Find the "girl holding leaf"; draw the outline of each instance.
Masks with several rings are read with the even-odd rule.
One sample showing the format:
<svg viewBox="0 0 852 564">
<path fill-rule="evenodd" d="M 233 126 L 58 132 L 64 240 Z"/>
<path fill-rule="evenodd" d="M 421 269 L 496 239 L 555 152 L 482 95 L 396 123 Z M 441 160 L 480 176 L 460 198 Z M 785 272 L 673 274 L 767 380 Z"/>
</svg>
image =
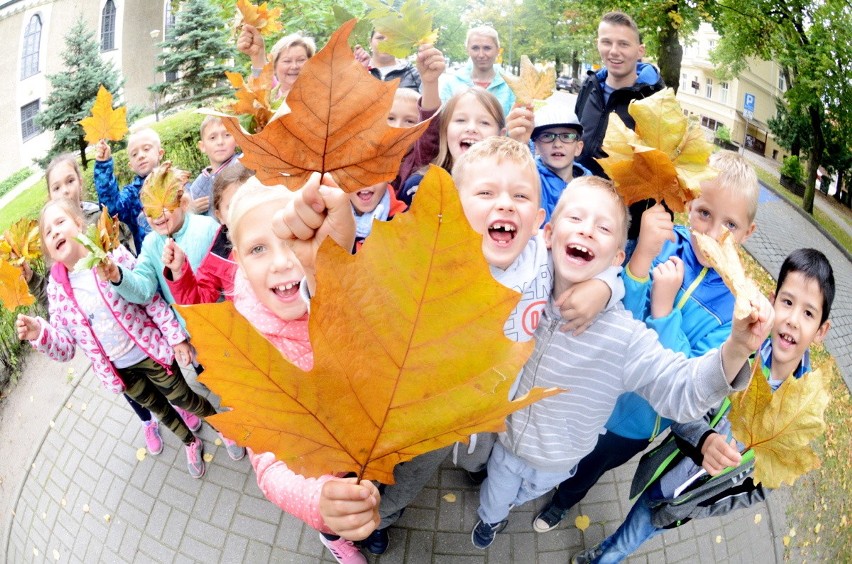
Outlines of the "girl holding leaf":
<svg viewBox="0 0 852 564">
<path fill-rule="evenodd" d="M 109 391 L 126 394 L 153 412 L 185 444 L 189 473 L 197 479 L 205 473 L 201 439 L 195 436 L 169 401 L 197 416 L 206 417 L 216 412 L 209 402 L 189 389 L 181 374 L 178 364 L 189 364 L 192 354 L 185 334 L 167 304 L 157 295 L 140 305 L 130 303 L 119 296 L 112 285 L 97 276 L 93 264 L 85 262 L 89 253 L 79 240 L 84 224 L 80 206 L 71 200 L 61 198 L 47 202 L 41 213 L 39 227 L 43 246 L 53 262 L 47 289 L 50 323 L 39 317 L 18 316 L 16 326 L 18 338 L 30 341 L 34 348 L 60 362 L 70 361 L 78 345 L 91 361 L 94 372 Z M 137 260 L 120 244 L 115 249 L 103 254 L 105 261 L 131 271 Z M 75 267 L 82 259 L 84 266 L 79 270 Z"/>
</svg>

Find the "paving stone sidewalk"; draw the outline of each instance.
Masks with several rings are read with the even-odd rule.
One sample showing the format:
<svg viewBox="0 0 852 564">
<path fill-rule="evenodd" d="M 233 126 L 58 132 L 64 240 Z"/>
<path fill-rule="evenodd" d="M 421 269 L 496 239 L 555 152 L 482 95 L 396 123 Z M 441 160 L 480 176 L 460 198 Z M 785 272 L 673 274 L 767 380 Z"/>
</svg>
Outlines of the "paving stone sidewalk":
<svg viewBox="0 0 852 564">
<path fill-rule="evenodd" d="M 52 423 L 29 453 L 14 453 L 30 468 L 21 484 L 5 486 L 15 496 L 14 515 L 2 516 L 0 560 L 12 563 L 37 562 L 331 562 L 316 532 L 266 501 L 258 490 L 248 459 L 232 462 L 206 425 L 202 434 L 208 454 L 214 454 L 204 478 L 195 481 L 187 474 L 182 444 L 164 429 L 165 450 L 158 456 L 137 460 L 136 451 L 145 444 L 139 423 L 122 399 L 103 391 L 89 369 L 60 405 L 44 407 L 55 412 Z M 566 563 L 572 554 L 596 543 L 616 529 L 629 509 L 628 490 L 636 461 L 606 475 L 557 530 L 544 534 L 533 533 L 529 522 L 544 500 L 529 503 L 512 511 L 509 526 L 488 551 L 478 551 L 470 544 L 470 531 L 476 521 L 478 494 L 463 473 L 446 463 L 390 533 L 392 542 L 387 554 L 370 562 L 389 563 Z M 779 562 L 783 560 L 782 538 L 789 529 L 784 516 L 789 497 L 780 489 L 765 503 L 724 517 L 701 520 L 668 532 L 647 543 L 629 562 Z M 759 229 L 747 247 L 774 276 L 789 249 L 811 245 L 826 252 L 834 265 L 839 288 L 829 346 L 848 378 L 852 351 L 849 284 L 852 267 L 833 246 L 787 204 L 764 191 L 758 213 Z M 583 532 L 574 527 L 574 519 L 580 514 L 588 516 L 592 524 Z"/>
</svg>

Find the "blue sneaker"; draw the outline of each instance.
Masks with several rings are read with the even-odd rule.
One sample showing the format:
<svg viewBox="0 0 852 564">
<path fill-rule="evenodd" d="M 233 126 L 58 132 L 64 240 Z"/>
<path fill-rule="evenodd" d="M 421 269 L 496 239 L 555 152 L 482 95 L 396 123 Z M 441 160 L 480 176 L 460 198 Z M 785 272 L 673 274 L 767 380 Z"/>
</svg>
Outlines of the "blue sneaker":
<svg viewBox="0 0 852 564">
<path fill-rule="evenodd" d="M 472 531 L 471 535 L 471 539 L 474 546 L 479 549 L 487 549 L 493 542 L 496 534 L 504 530 L 508 523 L 507 519 L 493 524 L 485 523 L 480 519 Z"/>
<path fill-rule="evenodd" d="M 385 529 L 376 529 L 367 537 L 360 542 L 361 546 L 373 555 L 381 555 L 386 551 L 389 543 L 389 535 L 386 527 Z"/>
</svg>

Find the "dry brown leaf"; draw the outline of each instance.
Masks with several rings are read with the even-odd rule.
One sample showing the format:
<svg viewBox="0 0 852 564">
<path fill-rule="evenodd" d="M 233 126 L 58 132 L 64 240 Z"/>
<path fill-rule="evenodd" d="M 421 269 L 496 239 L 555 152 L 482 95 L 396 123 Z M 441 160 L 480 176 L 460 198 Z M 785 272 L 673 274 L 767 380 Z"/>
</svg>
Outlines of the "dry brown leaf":
<svg viewBox="0 0 852 564">
<path fill-rule="evenodd" d="M 350 20 L 334 33 L 325 47 L 305 64 L 285 101 L 291 111 L 273 120 L 257 135 L 246 135 L 235 118 L 223 118 L 223 122 L 243 151 L 242 164 L 255 171 L 258 179 L 266 185 L 283 185 L 295 190 L 303 185 L 312 172 L 331 173 L 338 185 L 349 193 L 380 182 L 393 180 L 397 174 L 402 158 L 429 124 L 425 121 L 411 128 L 394 128 L 387 125 L 386 120 L 397 86 L 395 82 L 378 81 L 355 59 L 347 43 L 348 36 L 357 21 Z"/>
<path fill-rule="evenodd" d="M 267 36 L 277 33 L 283 29 L 283 25 L 279 22 L 281 15 L 282 9 L 278 8 L 268 9 L 268 3 L 264 2 L 259 5 L 255 5 L 248 0 L 237 0 L 237 7 L 241 14 L 244 23 L 256 27 L 262 36 Z"/>
<path fill-rule="evenodd" d="M 22 218 L 9 227 L 0 238 L 0 259 L 18 267 L 25 262 L 32 263 L 42 257 L 40 240 L 37 221 L 29 218 Z"/>
<path fill-rule="evenodd" d="M 95 144 L 102 140 L 120 141 L 128 132 L 126 117 L 126 107 L 122 106 L 116 109 L 112 108 L 113 98 L 112 94 L 101 85 L 99 89 L 95 103 L 92 108 L 92 115 L 80 121 L 85 133 L 84 140 L 91 144 Z"/>
<path fill-rule="evenodd" d="M 31 305 L 35 303 L 35 298 L 29 291 L 27 284 L 20 269 L 4 261 L 0 261 L 0 302 L 4 307 L 10 311 L 15 311 L 18 307 Z"/>
<path fill-rule="evenodd" d="M 167 211 L 173 211 L 179 207 L 183 190 L 183 186 L 180 176 L 181 171 L 172 168 L 171 162 L 166 161 L 151 172 L 145 180 L 140 194 L 140 198 L 145 215 L 152 219 L 158 219 Z"/>
<path fill-rule="evenodd" d="M 272 118 L 275 112 L 270 95 L 273 85 L 273 67 L 271 62 L 265 65 L 259 75 L 251 77 L 247 83 L 241 74 L 229 72 L 225 73 L 230 83 L 236 90 L 235 94 L 237 101 L 227 106 L 227 110 L 235 114 L 253 116 L 255 133 L 260 133 Z"/>
<path fill-rule="evenodd" d="M 515 95 L 517 103 L 525 105 L 530 104 L 535 100 L 544 100 L 550 97 L 555 89 L 556 75 L 554 67 L 548 64 L 543 70 L 538 70 L 525 54 L 521 57 L 519 77 L 506 73 L 501 73 L 504 79 Z"/>
<path fill-rule="evenodd" d="M 310 334 L 314 352 L 314 369 L 305 373 L 286 361 L 275 348 L 238 315 L 230 302 L 180 308 L 206 369 L 201 378 L 232 410 L 212 416 L 210 421 L 219 431 L 258 452 L 271 451 L 296 472 L 314 476 L 334 471 L 355 471 L 363 478 L 392 483 L 395 464 L 460 440 L 475 432 L 504 430 L 506 415 L 556 391 L 537 388 L 513 402 L 507 401 L 510 387 L 531 350 L 531 343 L 512 342 L 503 335 L 503 324 L 520 297 L 495 281 L 481 254 L 481 237 L 472 231 L 461 208 L 456 190 L 447 172 L 433 167 L 423 180 L 411 211 L 388 222 L 377 222 L 368 240 L 355 256 L 326 240 L 317 257 L 317 291 L 311 305 Z"/>
<path fill-rule="evenodd" d="M 735 298 L 734 319 L 744 319 L 750 316 L 756 309 L 753 303 L 760 291 L 754 281 L 748 277 L 743 266 L 738 253 L 738 246 L 729 230 L 723 227 L 723 232 L 718 242 L 709 236 L 693 231 L 692 236 L 698 248 L 709 264 L 721 277 Z"/>
<path fill-rule="evenodd" d="M 799 378 L 788 377 L 773 394 L 761 367 L 759 354 L 754 363 L 752 379 L 747 390 L 732 395 L 729 416 L 733 435 L 755 453 L 754 480 L 769 488 L 778 488 L 783 483 L 793 484 L 797 477 L 820 466 L 820 460 L 810 446 L 810 442 L 824 431 L 825 424 L 823 416 L 829 400 L 824 384 L 822 371 L 818 369 Z"/>
</svg>

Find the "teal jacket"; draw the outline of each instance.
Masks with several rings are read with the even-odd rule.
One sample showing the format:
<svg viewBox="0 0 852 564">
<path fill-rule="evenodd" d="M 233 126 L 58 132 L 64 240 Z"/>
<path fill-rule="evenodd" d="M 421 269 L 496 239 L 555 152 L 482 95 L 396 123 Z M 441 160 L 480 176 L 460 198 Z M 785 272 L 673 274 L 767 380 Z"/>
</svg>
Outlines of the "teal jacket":
<svg viewBox="0 0 852 564">
<path fill-rule="evenodd" d="M 634 318 L 644 321 L 648 327 L 656 331 L 662 345 L 669 349 L 681 352 L 688 357 L 698 357 L 710 350 L 719 348 L 731 332 L 734 298 L 717 272 L 700 264 L 692 248 L 688 228 L 676 225 L 675 230 L 676 242 L 666 242 L 659 255 L 652 263 L 652 268 L 674 256 L 680 258 L 684 265 L 684 281 L 676 296 L 672 312 L 666 317 L 653 319 L 650 314 L 651 281 L 649 277 L 638 279 L 627 268 L 624 278 L 626 294 L 624 300 L 625 308 L 633 313 Z M 672 421 L 659 417 L 646 401 L 635 394 L 629 393 L 621 396 L 606 426 L 607 430 L 624 437 L 635 439 L 652 439 L 669 426 Z"/>
<path fill-rule="evenodd" d="M 151 300 L 157 291 L 161 293 L 168 304 L 174 304 L 175 300 L 166 282 L 162 260 L 162 253 L 167 238 L 153 231 L 145 237 L 135 268 L 131 270 L 121 268 L 121 279 L 116 286 L 118 294 L 131 303 L 145 304 Z M 184 252 L 192 269 L 196 271 L 210 248 L 220 226 L 215 220 L 207 216 L 186 213 L 183 225 L 172 237 Z M 179 320 L 185 326 L 183 319 L 176 313 Z"/>
<path fill-rule="evenodd" d="M 467 89 L 475 85 L 471 76 L 473 68 L 472 62 L 469 60 L 467 64 L 458 70 L 456 74 L 445 73 L 440 79 L 440 98 L 443 104 L 454 95 Z M 503 108 L 504 117 L 507 116 L 515 101 L 515 95 L 503 78 L 500 66 L 494 65 L 495 76 L 492 81 L 488 86 L 486 90 L 495 96 L 501 104 Z"/>
</svg>

